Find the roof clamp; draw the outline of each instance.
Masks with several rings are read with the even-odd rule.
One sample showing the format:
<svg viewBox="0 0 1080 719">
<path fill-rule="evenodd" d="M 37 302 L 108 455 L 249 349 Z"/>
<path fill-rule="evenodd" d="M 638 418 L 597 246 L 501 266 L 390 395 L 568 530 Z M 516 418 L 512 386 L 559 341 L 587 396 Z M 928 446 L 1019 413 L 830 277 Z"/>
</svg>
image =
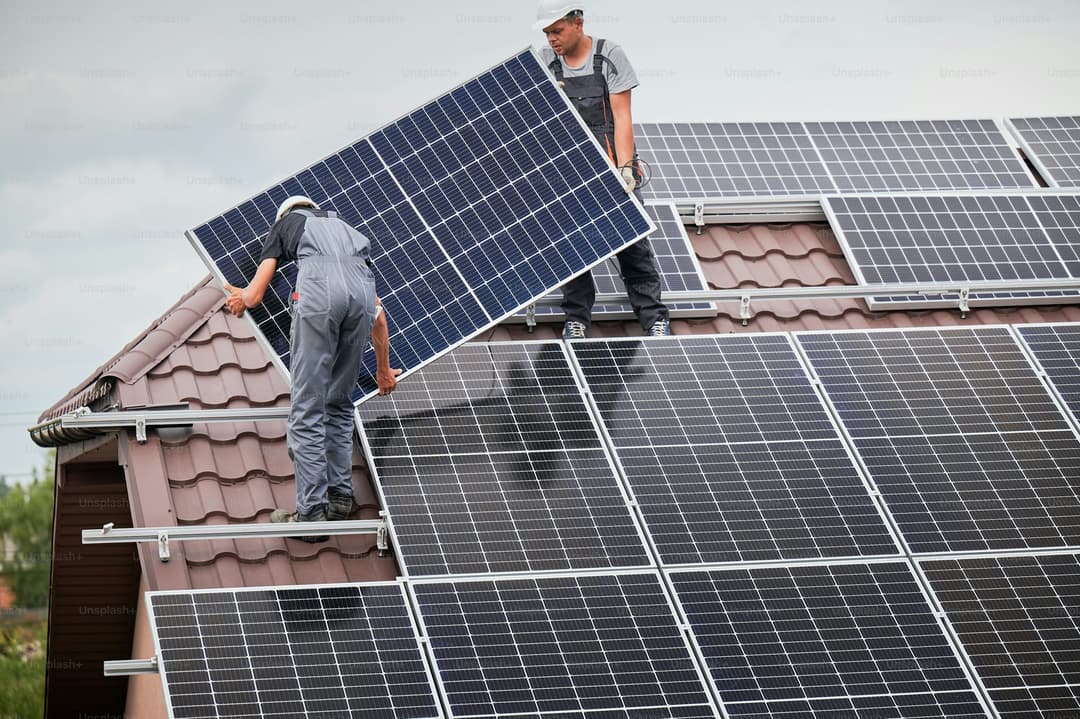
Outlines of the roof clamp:
<svg viewBox="0 0 1080 719">
<path fill-rule="evenodd" d="M 696 234 L 699 236 L 703 234 L 705 225 L 704 216 L 704 203 L 696 203 L 694 207 L 694 220 L 696 228 Z"/>
<path fill-rule="evenodd" d="M 168 534 L 165 530 L 158 533 L 157 538 L 159 557 L 162 562 L 169 562 L 171 555 Z"/>
<path fill-rule="evenodd" d="M 740 298 L 740 317 L 742 326 L 747 326 L 751 318 L 752 320 L 753 314 L 750 305 L 751 300 L 750 295 L 742 295 Z"/>
<path fill-rule="evenodd" d="M 380 511 L 379 513 L 381 520 L 376 532 L 378 556 L 383 558 L 387 554 L 389 549 L 387 527 L 385 519 L 385 511 Z"/>
<path fill-rule="evenodd" d="M 528 305 L 525 310 L 525 317 L 528 333 L 532 334 L 536 326 L 536 303 L 534 302 Z"/>
<path fill-rule="evenodd" d="M 146 415 L 138 415 L 135 419 L 135 431 L 136 439 L 139 444 L 145 444 L 147 440 L 146 425 Z"/>
<path fill-rule="evenodd" d="M 961 288 L 959 292 L 959 309 L 962 319 L 966 319 L 968 314 L 970 311 L 969 301 L 970 295 L 970 290 L 967 288 Z"/>
</svg>

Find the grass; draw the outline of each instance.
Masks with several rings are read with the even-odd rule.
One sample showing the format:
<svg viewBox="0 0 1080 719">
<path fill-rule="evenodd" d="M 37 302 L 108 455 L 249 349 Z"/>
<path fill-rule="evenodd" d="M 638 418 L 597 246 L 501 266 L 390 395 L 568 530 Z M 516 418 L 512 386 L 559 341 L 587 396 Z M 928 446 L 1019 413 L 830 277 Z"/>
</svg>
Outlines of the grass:
<svg viewBox="0 0 1080 719">
<path fill-rule="evenodd" d="M 8 616 L 0 615 L 0 719 L 38 719 L 43 716 L 46 661 L 44 649 L 48 624 L 36 613 L 19 613 Z M 41 649 L 40 655 L 27 660 L 22 656 L 35 641 Z"/>
</svg>

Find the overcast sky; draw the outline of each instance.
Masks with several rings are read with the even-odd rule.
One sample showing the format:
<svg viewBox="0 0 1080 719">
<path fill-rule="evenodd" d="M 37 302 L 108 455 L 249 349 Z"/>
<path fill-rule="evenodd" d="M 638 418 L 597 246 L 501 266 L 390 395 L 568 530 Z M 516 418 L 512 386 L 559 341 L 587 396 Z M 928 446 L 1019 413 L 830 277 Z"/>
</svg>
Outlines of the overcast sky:
<svg viewBox="0 0 1080 719">
<path fill-rule="evenodd" d="M 144 329 L 206 273 L 182 233 L 542 38 L 531 29 L 536 7 L 532 0 L 446 0 L 379 2 L 64 2 L 0 0 L 0 203 L 6 209 L 0 263 L 5 279 L 0 324 L 0 475 L 24 475 L 44 457 L 24 431 L 37 416 Z M 1075 0 L 849 0 L 699 1 L 589 0 L 586 30 L 622 43 L 642 82 L 632 97 L 635 121 L 956 118 L 1080 114 L 1080 3 Z"/>
</svg>

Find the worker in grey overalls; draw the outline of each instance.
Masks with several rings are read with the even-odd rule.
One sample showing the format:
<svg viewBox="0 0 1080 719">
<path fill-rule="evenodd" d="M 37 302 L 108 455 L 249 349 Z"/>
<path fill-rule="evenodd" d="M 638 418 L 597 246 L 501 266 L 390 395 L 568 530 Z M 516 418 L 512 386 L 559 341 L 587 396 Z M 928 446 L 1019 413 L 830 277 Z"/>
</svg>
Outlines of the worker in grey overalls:
<svg viewBox="0 0 1080 719">
<path fill-rule="evenodd" d="M 352 466 L 354 407 L 351 396 L 362 367 L 362 358 L 369 336 L 377 355 L 376 378 L 380 396 L 394 391 L 399 370 L 390 369 L 388 325 L 375 291 L 368 238 L 329 211 L 322 211 L 308 197 L 294 196 L 283 201 L 265 241 L 255 277 L 243 290 L 226 284 L 228 308 L 237 316 L 260 303 L 280 262 L 297 261 L 297 279 L 291 307 L 290 353 L 291 399 L 287 436 L 289 453 L 295 464 L 296 510 L 276 509 L 271 515 L 272 522 L 296 522 L 346 519 L 354 509 Z M 297 537 L 309 542 L 325 541 L 327 536 Z"/>
<path fill-rule="evenodd" d="M 591 130 L 623 178 L 628 192 L 634 192 L 638 200 L 642 199 L 637 185 L 641 178 L 635 150 L 631 114 L 631 90 L 638 85 L 636 74 L 619 45 L 601 39 L 595 40 L 583 32 L 583 3 L 560 0 L 543 0 L 539 5 L 535 27 L 545 33 L 549 47 L 541 49 L 542 57 L 585 123 Z M 647 237 L 617 254 L 621 274 L 631 305 L 646 335 L 670 335 L 669 310 L 661 301 L 661 284 L 656 258 Z M 564 339 L 585 338 L 589 327 L 596 291 L 591 272 L 587 272 L 563 285 Z"/>
</svg>

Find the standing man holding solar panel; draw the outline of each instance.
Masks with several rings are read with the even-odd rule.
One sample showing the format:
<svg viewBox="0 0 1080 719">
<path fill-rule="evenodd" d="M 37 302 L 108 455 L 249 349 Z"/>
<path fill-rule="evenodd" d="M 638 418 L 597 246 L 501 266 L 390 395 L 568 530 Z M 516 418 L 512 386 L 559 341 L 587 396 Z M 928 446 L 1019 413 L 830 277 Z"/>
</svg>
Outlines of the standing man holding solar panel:
<svg viewBox="0 0 1080 719">
<path fill-rule="evenodd" d="M 624 180 L 627 192 L 634 192 L 638 200 L 642 199 L 637 186 L 641 179 L 635 148 L 631 115 L 631 92 L 638 84 L 636 75 L 620 45 L 583 34 L 584 5 L 581 1 L 568 3 L 564 0 L 542 0 L 538 8 L 535 28 L 544 31 L 549 47 L 541 49 L 541 56 Z M 658 336 L 670 335 L 669 311 L 661 301 L 661 284 L 656 258 L 647 237 L 617 254 L 621 274 L 631 304 L 646 335 Z M 589 329 L 596 291 L 591 272 L 585 272 L 563 286 L 564 339 L 585 338 Z"/>
<path fill-rule="evenodd" d="M 363 354 L 370 336 L 377 362 L 376 379 L 380 396 L 392 393 L 401 370 L 390 368 L 388 323 L 375 292 L 369 239 L 331 212 L 321 210 L 307 196 L 288 197 L 278 209 L 276 220 L 266 238 L 254 279 L 243 289 L 226 284 L 228 309 L 238 316 L 260 303 L 281 261 L 297 261 L 297 285 L 293 294 L 290 339 L 291 401 L 287 434 L 289 453 L 294 462 L 297 498 L 295 511 L 276 509 L 271 515 L 271 522 L 345 520 L 354 509 L 352 466 L 354 411 L 351 394 L 362 367 Z M 326 536 L 296 537 L 310 543 L 326 541 Z"/>
</svg>

